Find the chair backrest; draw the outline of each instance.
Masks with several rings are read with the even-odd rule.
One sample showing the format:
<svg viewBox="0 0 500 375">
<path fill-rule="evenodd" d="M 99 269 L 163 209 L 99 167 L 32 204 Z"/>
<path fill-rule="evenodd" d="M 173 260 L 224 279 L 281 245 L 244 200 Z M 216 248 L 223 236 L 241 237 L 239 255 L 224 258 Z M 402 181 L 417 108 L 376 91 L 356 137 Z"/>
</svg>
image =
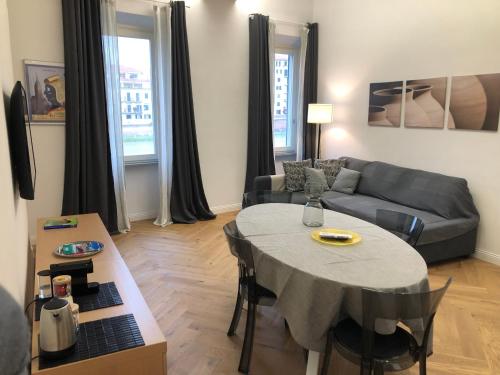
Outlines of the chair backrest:
<svg viewBox="0 0 500 375">
<path fill-rule="evenodd" d="M 370 355 L 373 342 L 373 336 L 376 321 L 380 319 L 401 322 L 412 320 L 421 322 L 424 330 L 424 334 L 421 340 L 420 344 L 422 348 L 427 348 L 430 329 L 439 305 L 453 279 L 449 278 L 443 287 L 430 291 L 415 293 L 395 293 L 385 292 L 369 289 L 362 289 L 363 323 L 363 347 L 365 355 Z"/>
<path fill-rule="evenodd" d="M 247 274 L 244 276 L 255 276 L 255 270 L 251 243 L 247 239 L 241 238 L 235 221 L 232 221 L 224 225 L 223 229 L 231 252 L 234 256 L 238 258 L 239 264 L 244 266 L 244 270 L 239 269 Z"/>
<path fill-rule="evenodd" d="M 293 193 L 288 191 L 282 191 L 260 190 L 255 191 L 251 191 L 244 194 L 243 199 L 243 204 L 244 208 L 259 204 L 270 203 L 292 203 Z"/>
<path fill-rule="evenodd" d="M 415 216 L 395 211 L 380 209 L 376 210 L 376 224 L 381 227 L 391 232 L 404 240 L 412 246 L 416 245 L 424 228 L 424 224 L 422 220 Z"/>
</svg>

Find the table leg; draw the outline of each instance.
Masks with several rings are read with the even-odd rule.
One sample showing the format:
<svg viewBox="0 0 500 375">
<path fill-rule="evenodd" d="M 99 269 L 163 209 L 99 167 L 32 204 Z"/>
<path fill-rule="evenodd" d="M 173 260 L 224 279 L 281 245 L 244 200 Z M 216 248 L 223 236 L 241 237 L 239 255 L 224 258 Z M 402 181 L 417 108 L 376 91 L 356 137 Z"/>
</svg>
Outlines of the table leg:
<svg viewBox="0 0 500 375">
<path fill-rule="evenodd" d="M 309 350 L 307 366 L 306 375 L 318 375 L 319 369 L 320 353 L 315 351 Z"/>
</svg>

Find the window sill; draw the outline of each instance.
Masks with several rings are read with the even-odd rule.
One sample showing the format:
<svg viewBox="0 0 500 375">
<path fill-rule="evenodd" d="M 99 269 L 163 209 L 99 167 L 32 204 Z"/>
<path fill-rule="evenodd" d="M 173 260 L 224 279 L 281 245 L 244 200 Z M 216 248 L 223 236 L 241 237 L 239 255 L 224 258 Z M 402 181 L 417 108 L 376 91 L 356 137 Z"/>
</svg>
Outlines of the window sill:
<svg viewBox="0 0 500 375">
<path fill-rule="evenodd" d="M 129 166 L 143 165 L 158 164 L 158 159 L 144 159 L 142 160 L 133 160 L 125 161 L 124 164 L 126 167 Z"/>
<path fill-rule="evenodd" d="M 291 156 L 296 154 L 296 151 L 292 149 L 288 149 L 290 150 L 275 150 L 275 155 L 276 157 L 280 157 Z"/>
</svg>

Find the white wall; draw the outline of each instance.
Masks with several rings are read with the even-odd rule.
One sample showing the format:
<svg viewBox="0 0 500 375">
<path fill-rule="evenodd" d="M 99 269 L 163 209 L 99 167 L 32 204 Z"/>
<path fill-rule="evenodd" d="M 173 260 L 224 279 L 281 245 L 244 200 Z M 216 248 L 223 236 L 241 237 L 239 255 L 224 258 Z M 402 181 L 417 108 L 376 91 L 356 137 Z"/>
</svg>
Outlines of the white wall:
<svg viewBox="0 0 500 375">
<path fill-rule="evenodd" d="M 24 68 L 23 59 L 55 62 L 64 62 L 64 57 L 61 0 L 8 0 L 12 49 L 12 55 L 15 79 L 24 82 Z M 36 125 L 32 126 L 37 165 L 37 174 L 36 199 L 28 204 L 30 237 L 34 237 L 36 233 L 36 219 L 40 217 L 58 216 L 61 212 L 63 194 L 65 134 L 64 125 Z M 132 218 L 142 219 L 155 216 L 157 204 L 156 198 L 158 194 L 156 165 L 126 167 L 126 180 L 128 191 L 129 212 Z"/>
<path fill-rule="evenodd" d="M 64 62 L 62 23 L 61 14 L 61 1 L 55 0 L 34 1 L 22 0 L 8 0 L 13 63 L 15 79 L 25 82 L 23 59 L 53 62 Z M 37 178 L 35 196 L 35 200 L 28 203 L 30 236 L 34 237 L 36 233 L 36 221 L 37 217 L 56 216 L 61 214 L 64 174 L 64 166 L 65 132 L 64 125 L 32 125 L 32 132 L 37 168 Z"/>
<path fill-rule="evenodd" d="M 396 0 L 315 0 L 314 17 L 319 24 L 319 100 L 334 103 L 334 128 L 330 127 L 322 140 L 323 156 L 330 157 L 349 155 L 374 160 L 380 160 L 466 178 L 481 215 L 481 220 L 478 247 L 482 256 L 491 261 L 500 261 L 500 242 L 496 239 L 497 215 L 500 210 L 498 187 L 500 183 L 500 133 L 462 131 L 376 128 L 367 126 L 368 90 L 370 82 L 438 77 L 443 76 L 500 72 L 500 51 L 498 47 L 500 2 L 493 0 L 470 1 L 466 0 L 422 0 L 413 2 Z"/>
<path fill-rule="evenodd" d="M 14 187 L 11 166 L 5 113 L 4 108 L 4 96 L 9 96 L 14 85 L 14 78 L 12 70 L 12 60 L 10 47 L 8 10 L 6 0 L 0 0 L 0 47 L 0 77 L 2 97 L 0 97 L 0 238 L 2 242 L 0 249 L 0 285 L 8 290 L 20 305 L 24 305 L 27 263 L 28 235 L 26 202 L 19 198 L 18 191 Z"/>
<path fill-rule="evenodd" d="M 246 170 L 247 126 L 248 84 L 248 15 L 252 13 L 262 13 L 278 20 L 304 23 L 312 20 L 312 3 L 307 1 L 265 0 L 193 0 L 193 5 L 187 12 L 194 99 L 201 166 L 203 179 L 208 201 L 211 207 L 229 206 L 235 208 L 241 202 Z"/>
<path fill-rule="evenodd" d="M 203 181 L 209 205 L 217 212 L 236 208 L 241 201 L 246 169 L 247 111 L 248 83 L 248 14 L 256 12 L 268 14 L 273 18 L 289 21 L 306 22 L 312 19 L 312 3 L 300 0 L 193 0 L 186 2 L 192 7 L 187 10 L 187 19 L 198 142 Z M 8 0 L 15 78 L 24 81 L 23 59 L 63 62 L 63 38 L 60 0 Z M 35 221 L 37 217 L 60 215 L 62 200 L 64 172 L 64 127 L 60 125 L 43 126 L 36 125 L 33 132 L 37 158 L 38 174 L 36 200 L 29 205 L 30 227 L 31 236 L 35 234 Z M 127 201 L 130 216 L 135 219 L 154 217 L 158 204 L 157 165 L 126 167 Z M 147 3 L 136 0 L 126 0 L 119 3 L 140 13 Z"/>
</svg>

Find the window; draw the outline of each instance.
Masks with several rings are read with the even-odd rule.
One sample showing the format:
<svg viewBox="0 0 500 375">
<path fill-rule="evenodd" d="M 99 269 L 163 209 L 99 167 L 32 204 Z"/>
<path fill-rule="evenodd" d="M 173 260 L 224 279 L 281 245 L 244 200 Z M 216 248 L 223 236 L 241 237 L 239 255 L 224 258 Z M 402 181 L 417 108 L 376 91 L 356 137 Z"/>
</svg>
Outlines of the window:
<svg viewBox="0 0 500 375">
<path fill-rule="evenodd" d="M 296 107 L 297 96 L 295 86 L 294 65 L 297 60 L 298 51 L 291 49 L 277 49 L 275 52 L 275 65 L 287 68 L 285 69 L 276 69 L 275 81 L 274 104 L 274 121 L 273 126 L 274 146 L 277 153 L 296 153 L 296 125 L 297 121 L 294 111 L 290 110 Z"/>
<path fill-rule="evenodd" d="M 126 162 L 140 162 L 156 159 L 156 142 L 154 118 L 151 114 L 143 117 L 143 110 L 149 109 L 149 105 L 144 105 L 144 99 L 149 99 L 152 95 L 151 72 L 151 39 L 149 35 L 135 31 L 120 32 L 118 40 L 120 67 L 120 86 L 122 102 L 122 112 L 121 117 L 123 136 L 123 147 Z M 129 103 L 134 104 L 133 108 Z M 135 101 L 131 101 L 134 96 Z"/>
</svg>

